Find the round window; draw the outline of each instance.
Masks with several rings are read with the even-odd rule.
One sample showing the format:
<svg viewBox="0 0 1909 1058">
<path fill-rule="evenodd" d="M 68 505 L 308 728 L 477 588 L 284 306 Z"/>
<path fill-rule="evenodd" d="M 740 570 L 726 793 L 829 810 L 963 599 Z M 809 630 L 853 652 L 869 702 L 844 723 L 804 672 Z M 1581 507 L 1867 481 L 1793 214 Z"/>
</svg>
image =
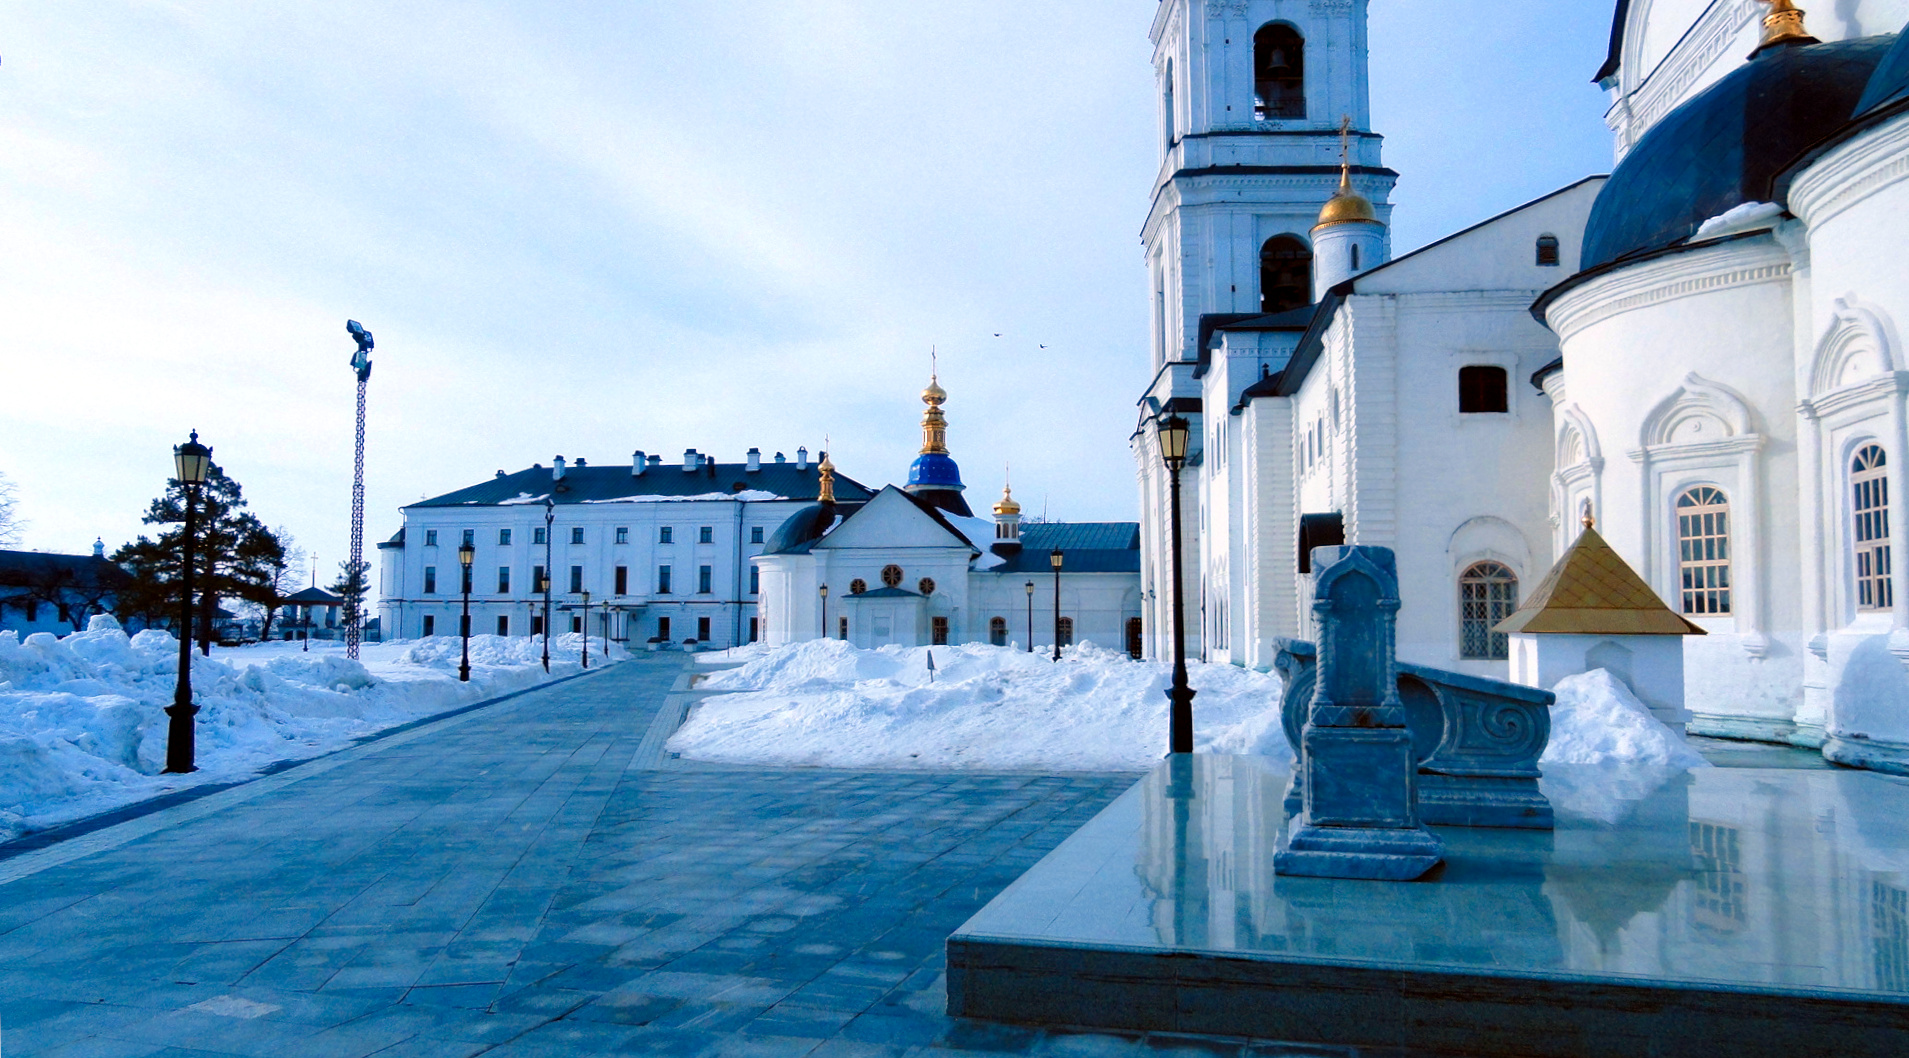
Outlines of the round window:
<svg viewBox="0 0 1909 1058">
<path fill-rule="evenodd" d="M 881 578 L 884 585 L 891 588 L 898 587 L 903 578 L 903 569 L 897 565 L 890 564 L 884 567 L 881 573 Z"/>
<path fill-rule="evenodd" d="M 850 582 L 849 590 L 851 595 L 859 595 L 867 591 L 867 585 L 865 581 L 861 579 L 855 579 Z"/>
<path fill-rule="evenodd" d="M 935 581 L 931 578 L 922 578 L 918 584 L 918 590 L 921 595 L 925 596 L 929 596 L 934 593 L 936 586 Z"/>
</svg>

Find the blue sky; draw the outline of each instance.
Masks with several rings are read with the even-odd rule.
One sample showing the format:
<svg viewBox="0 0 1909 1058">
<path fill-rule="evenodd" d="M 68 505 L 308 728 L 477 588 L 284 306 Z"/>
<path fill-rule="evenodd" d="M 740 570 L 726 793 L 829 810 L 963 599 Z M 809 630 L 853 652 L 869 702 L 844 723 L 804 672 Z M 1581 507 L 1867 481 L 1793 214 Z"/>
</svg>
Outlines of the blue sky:
<svg viewBox="0 0 1909 1058">
<path fill-rule="evenodd" d="M 871 484 L 901 479 L 915 449 L 929 347 L 939 347 L 952 448 L 975 500 L 997 496 L 1005 463 L 1030 511 L 1079 520 L 1136 517 L 1127 435 L 1147 372 L 1145 283 L 1138 237 L 1157 160 L 1148 30 L 1154 0 L 689 2 L 96 2 L 10 5 L 0 32 L 0 278 L 10 412 L 0 423 L 0 469 L 18 486 L 25 547 L 73 551 L 128 539 L 169 472 L 169 447 L 196 427 L 268 523 L 287 527 L 331 575 L 346 543 L 353 387 L 344 318 L 361 319 L 379 339 L 371 391 L 368 536 L 380 540 L 399 526 L 398 506 L 560 454 L 616 464 L 638 447 L 676 461 L 687 446 L 738 462 L 746 449 L 832 448 L 844 472 Z M 1608 34 L 1609 0 L 1483 0 L 1463 5 L 1377 0 L 1370 15 L 1374 122 L 1396 171 L 1394 249 L 1407 250 L 1610 165 L 1602 94 L 1589 83 Z"/>
</svg>

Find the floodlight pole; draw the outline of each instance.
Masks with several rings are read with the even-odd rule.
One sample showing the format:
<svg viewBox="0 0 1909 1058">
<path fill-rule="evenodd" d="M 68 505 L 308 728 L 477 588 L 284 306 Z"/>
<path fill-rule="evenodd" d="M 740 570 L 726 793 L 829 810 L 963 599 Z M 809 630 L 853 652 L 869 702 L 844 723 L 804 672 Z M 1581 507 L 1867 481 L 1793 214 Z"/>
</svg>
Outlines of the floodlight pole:
<svg viewBox="0 0 1909 1058">
<path fill-rule="evenodd" d="M 362 572 L 364 505 L 364 461 L 367 388 L 372 366 L 369 354 L 374 346 L 373 335 L 354 320 L 347 320 L 347 330 L 358 346 L 351 360 L 357 381 L 356 404 L 354 470 L 351 511 L 350 540 L 350 556 L 345 583 L 348 593 L 355 589 L 355 598 L 350 600 L 352 613 L 345 623 L 346 654 L 349 659 L 358 660 L 365 598 L 368 593 L 368 583 Z"/>
</svg>

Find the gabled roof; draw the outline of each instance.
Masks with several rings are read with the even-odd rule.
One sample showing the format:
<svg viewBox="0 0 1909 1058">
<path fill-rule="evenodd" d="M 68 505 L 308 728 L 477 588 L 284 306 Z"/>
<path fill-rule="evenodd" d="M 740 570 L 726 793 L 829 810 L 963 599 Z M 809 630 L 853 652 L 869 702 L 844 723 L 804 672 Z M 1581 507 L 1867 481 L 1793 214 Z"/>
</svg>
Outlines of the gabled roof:
<svg viewBox="0 0 1909 1058">
<path fill-rule="evenodd" d="M 1576 541 L 1517 611 L 1493 628 L 1498 633 L 1616 635 L 1704 635 L 1705 631 L 1671 610 L 1591 526 L 1586 526 Z"/>
<path fill-rule="evenodd" d="M 344 599 L 340 596 L 319 588 L 312 586 L 284 598 L 283 602 L 304 605 L 342 606 Z"/>
<path fill-rule="evenodd" d="M 1139 571 L 1139 524 L 1131 522 L 1026 523 L 1021 527 L 1020 549 L 997 548 L 1004 562 L 980 571 L 1008 575 L 1052 574 L 1049 553 L 1058 547 L 1063 553 L 1063 573 L 1126 573 Z"/>
<path fill-rule="evenodd" d="M 819 495 L 818 465 L 812 462 L 799 469 L 794 463 L 763 463 L 757 472 L 748 472 L 746 465 L 705 463 L 699 470 L 685 472 L 679 465 L 653 466 L 637 477 L 628 464 L 568 467 L 562 480 L 553 480 L 551 467 L 533 467 L 416 503 L 405 508 L 491 506 L 541 504 L 547 495 L 560 507 L 569 504 L 740 498 L 744 500 L 815 501 Z M 837 472 L 834 487 L 838 502 L 851 503 L 872 498 L 873 490 Z"/>
</svg>

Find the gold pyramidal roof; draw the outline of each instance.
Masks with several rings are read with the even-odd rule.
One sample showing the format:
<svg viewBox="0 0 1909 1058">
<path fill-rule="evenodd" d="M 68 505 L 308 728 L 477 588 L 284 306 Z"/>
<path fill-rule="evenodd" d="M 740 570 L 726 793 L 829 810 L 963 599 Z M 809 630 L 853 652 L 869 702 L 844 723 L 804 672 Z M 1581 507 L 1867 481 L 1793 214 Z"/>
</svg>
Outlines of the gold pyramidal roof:
<svg viewBox="0 0 1909 1058">
<path fill-rule="evenodd" d="M 1500 633 L 1618 635 L 1704 635 L 1705 631 L 1668 608 L 1636 572 L 1587 524 L 1579 537 L 1516 612 L 1492 629 Z"/>
</svg>

